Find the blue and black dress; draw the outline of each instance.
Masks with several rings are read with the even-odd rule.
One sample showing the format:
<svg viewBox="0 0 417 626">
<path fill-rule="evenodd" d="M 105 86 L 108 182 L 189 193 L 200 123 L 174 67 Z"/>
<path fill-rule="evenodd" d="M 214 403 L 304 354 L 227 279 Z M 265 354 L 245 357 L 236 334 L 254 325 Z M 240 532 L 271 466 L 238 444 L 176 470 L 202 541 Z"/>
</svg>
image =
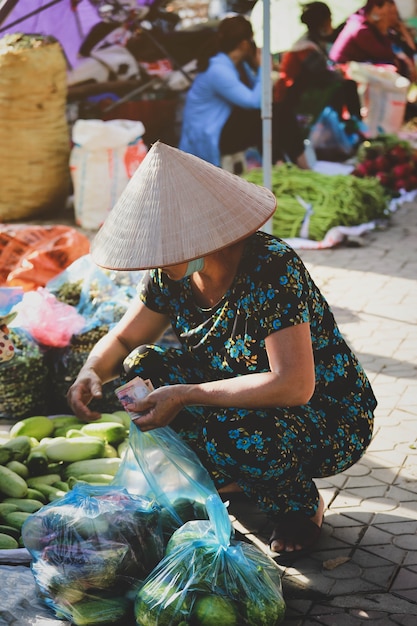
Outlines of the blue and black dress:
<svg viewBox="0 0 417 626">
<path fill-rule="evenodd" d="M 220 302 L 210 309 L 202 309 L 196 304 L 189 277 L 176 281 L 170 280 L 160 269 L 147 272 L 140 288 L 140 297 L 147 307 L 169 317 L 180 347 L 141 346 L 124 361 L 130 378 L 136 375 L 151 379 L 154 386 L 210 381 L 270 370 L 264 340 L 270 334 L 296 324 L 309 322 L 315 362 L 316 390 L 309 402 L 301 406 L 251 409 L 192 406 L 183 410 L 171 424 L 194 448 L 211 475 L 217 487 L 234 481 L 263 510 L 271 514 L 299 511 L 313 516 L 318 504 L 318 492 L 313 479 L 333 475 L 346 469 L 359 460 L 370 442 L 373 426 L 373 413 L 377 403 L 364 370 L 342 336 L 327 302 L 313 281 L 302 261 L 293 249 L 280 239 L 259 231 L 247 238 L 242 258 L 233 283 Z"/>
</svg>

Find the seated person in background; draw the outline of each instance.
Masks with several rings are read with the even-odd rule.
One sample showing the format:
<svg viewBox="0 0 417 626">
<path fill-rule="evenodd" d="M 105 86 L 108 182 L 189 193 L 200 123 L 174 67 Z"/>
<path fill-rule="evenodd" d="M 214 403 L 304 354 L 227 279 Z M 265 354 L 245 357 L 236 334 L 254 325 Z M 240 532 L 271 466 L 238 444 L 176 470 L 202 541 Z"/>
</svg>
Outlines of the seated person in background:
<svg viewBox="0 0 417 626">
<path fill-rule="evenodd" d="M 392 38 L 389 31 L 392 24 L 392 10 L 393 0 L 368 0 L 365 6 L 350 16 L 331 47 L 329 54 L 330 59 L 336 63 L 343 64 L 353 61 L 368 63 L 393 65 L 402 74 L 405 70 L 400 60 L 394 51 Z"/>
<path fill-rule="evenodd" d="M 413 57 L 417 54 L 417 48 L 416 43 L 410 31 L 402 20 L 399 14 L 398 8 L 395 2 L 390 2 L 388 12 L 388 34 L 392 42 L 393 51 L 397 57 L 399 65 L 399 72 L 406 77 L 412 82 L 416 82 L 417 78 L 416 64 Z"/>
<path fill-rule="evenodd" d="M 336 110 L 341 118 L 346 109 L 351 118 L 361 119 L 360 102 L 355 81 L 346 79 L 340 71 L 330 67 L 327 50 L 331 36 L 333 32 L 331 12 L 327 4 L 320 2 L 312 2 L 303 6 L 301 17 L 301 22 L 307 26 L 307 32 L 294 44 L 293 48 L 284 54 L 280 69 L 280 76 L 274 86 L 274 101 L 280 103 L 282 108 L 289 107 L 299 109 L 304 112 L 303 107 L 307 107 L 315 118 L 325 107 L 329 106 Z"/>
<path fill-rule="evenodd" d="M 253 31 L 249 20 L 242 15 L 236 15 L 222 20 L 213 41 L 211 41 L 205 54 L 198 62 L 198 73 L 186 96 L 179 148 L 220 167 L 222 155 L 231 154 L 252 147 L 262 148 L 262 124 L 260 112 L 262 95 L 261 84 L 260 55 L 253 41 Z M 304 143 L 299 131 L 295 114 L 290 110 L 285 120 L 278 121 L 273 111 L 273 118 L 277 121 L 273 124 L 272 153 L 272 163 L 282 159 L 285 152 L 300 167 L 308 167 L 304 152 Z M 290 140 L 284 151 L 281 145 L 281 131 L 284 127 L 286 131 L 285 138 Z"/>
</svg>

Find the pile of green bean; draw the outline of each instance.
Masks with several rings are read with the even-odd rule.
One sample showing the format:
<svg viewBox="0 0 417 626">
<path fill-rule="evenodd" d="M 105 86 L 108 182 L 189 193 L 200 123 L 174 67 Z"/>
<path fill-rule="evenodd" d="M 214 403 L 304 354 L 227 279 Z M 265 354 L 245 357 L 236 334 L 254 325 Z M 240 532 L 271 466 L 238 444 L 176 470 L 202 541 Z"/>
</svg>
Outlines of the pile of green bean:
<svg viewBox="0 0 417 626">
<path fill-rule="evenodd" d="M 307 215 L 306 205 L 311 205 L 311 213 L 309 217 L 308 232 L 303 236 L 320 242 L 331 228 L 339 225 L 352 226 L 376 220 L 387 219 L 389 212 L 389 203 L 390 197 L 377 179 L 371 178 L 360 178 L 350 175 L 328 175 L 310 170 L 302 170 L 290 163 L 272 168 L 271 180 L 273 192 L 277 199 L 277 208 L 272 219 L 272 228 L 273 234 L 282 238 L 300 237 L 303 223 Z M 243 175 L 247 180 L 263 186 L 263 169 L 252 169 Z"/>
</svg>

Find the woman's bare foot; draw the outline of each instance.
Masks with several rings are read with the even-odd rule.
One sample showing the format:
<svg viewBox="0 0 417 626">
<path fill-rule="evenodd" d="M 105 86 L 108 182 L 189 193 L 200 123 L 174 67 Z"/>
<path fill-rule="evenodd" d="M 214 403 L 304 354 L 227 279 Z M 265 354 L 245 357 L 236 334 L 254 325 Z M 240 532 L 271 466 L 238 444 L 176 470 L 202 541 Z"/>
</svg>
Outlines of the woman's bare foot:
<svg viewBox="0 0 417 626">
<path fill-rule="evenodd" d="M 318 539 L 323 520 L 324 508 L 324 501 L 320 494 L 318 507 L 314 516 L 310 517 L 295 512 L 280 516 L 281 520 L 277 522 L 276 527 L 270 541 L 270 548 L 272 552 L 279 553 L 289 553 L 303 550 L 310 547 Z"/>
</svg>

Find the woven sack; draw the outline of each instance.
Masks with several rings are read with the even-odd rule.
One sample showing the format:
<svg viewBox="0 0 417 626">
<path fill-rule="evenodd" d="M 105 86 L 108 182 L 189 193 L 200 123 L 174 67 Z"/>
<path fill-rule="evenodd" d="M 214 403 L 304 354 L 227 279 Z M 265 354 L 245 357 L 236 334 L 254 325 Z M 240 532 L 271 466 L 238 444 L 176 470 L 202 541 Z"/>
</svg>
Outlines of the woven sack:
<svg viewBox="0 0 417 626">
<path fill-rule="evenodd" d="M 66 115 L 67 78 L 66 71 L 66 61 L 60 44 L 53 39 L 41 36 L 14 34 L 0 39 L 0 145 L 2 149 L 0 153 L 0 221 L 11 221 L 37 215 L 65 202 L 70 189 L 69 162 L 70 139 Z"/>
</svg>

